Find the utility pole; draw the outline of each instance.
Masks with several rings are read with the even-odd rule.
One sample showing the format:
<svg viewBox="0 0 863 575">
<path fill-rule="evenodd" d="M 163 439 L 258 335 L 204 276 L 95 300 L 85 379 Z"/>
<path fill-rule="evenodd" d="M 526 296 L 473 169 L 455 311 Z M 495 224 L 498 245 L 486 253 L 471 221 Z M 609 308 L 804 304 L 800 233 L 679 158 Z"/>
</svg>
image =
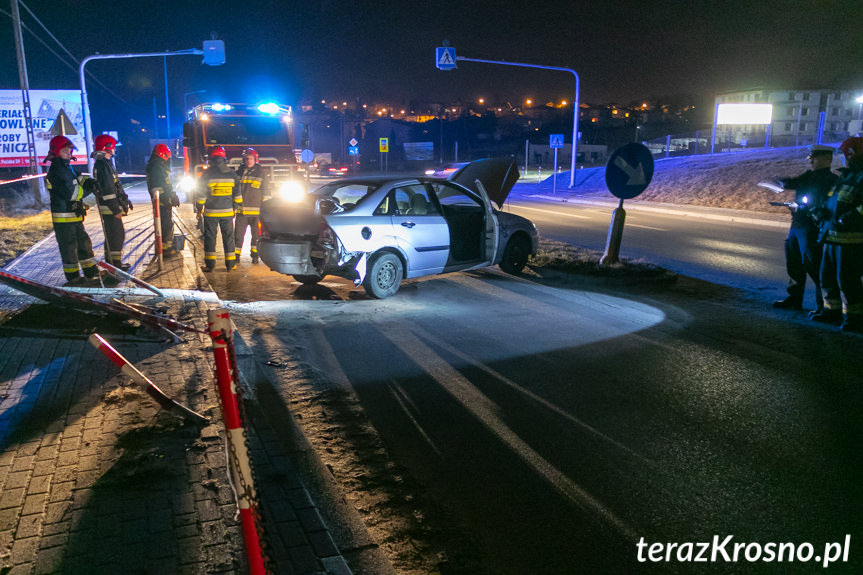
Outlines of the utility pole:
<svg viewBox="0 0 863 575">
<path fill-rule="evenodd" d="M 20 84 L 22 93 L 22 98 L 27 138 L 27 145 L 30 174 L 34 176 L 39 173 L 38 162 L 36 155 L 32 116 L 30 104 L 29 85 L 21 27 L 20 14 L 17 0 L 11 0 L 11 7 Z M 34 204 L 38 209 L 42 205 L 39 179 L 33 179 L 31 183 L 34 199 Z"/>
</svg>

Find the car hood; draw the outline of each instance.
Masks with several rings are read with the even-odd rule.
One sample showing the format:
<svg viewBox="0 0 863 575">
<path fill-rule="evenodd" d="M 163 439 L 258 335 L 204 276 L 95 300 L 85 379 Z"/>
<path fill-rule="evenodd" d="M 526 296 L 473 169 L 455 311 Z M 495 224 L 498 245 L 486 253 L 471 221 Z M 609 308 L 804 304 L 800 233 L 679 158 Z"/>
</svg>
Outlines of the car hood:
<svg viewBox="0 0 863 575">
<path fill-rule="evenodd" d="M 447 179 L 463 186 L 479 194 L 476 184 L 476 180 L 481 181 L 489 197 L 498 207 L 502 207 L 507 197 L 520 174 L 515 160 L 510 158 L 491 158 L 474 161 L 468 164 L 448 177 Z"/>
</svg>

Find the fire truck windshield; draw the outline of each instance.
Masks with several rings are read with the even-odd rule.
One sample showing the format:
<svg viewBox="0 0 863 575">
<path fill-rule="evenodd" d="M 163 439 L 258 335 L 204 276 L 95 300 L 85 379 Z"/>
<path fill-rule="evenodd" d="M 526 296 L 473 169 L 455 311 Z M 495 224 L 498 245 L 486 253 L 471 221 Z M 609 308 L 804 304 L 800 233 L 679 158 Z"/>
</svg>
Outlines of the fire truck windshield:
<svg viewBox="0 0 863 575">
<path fill-rule="evenodd" d="M 221 117 L 212 114 L 207 122 L 206 131 L 207 145 L 240 145 L 244 146 L 255 145 L 290 145 L 289 133 L 290 125 L 286 125 L 279 117 Z"/>
</svg>

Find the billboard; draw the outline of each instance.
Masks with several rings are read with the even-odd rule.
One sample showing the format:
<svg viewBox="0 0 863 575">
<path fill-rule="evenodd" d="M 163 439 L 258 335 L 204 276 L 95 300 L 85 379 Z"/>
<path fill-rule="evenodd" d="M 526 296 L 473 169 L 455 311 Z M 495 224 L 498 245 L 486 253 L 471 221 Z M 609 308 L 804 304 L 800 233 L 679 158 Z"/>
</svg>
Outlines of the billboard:
<svg viewBox="0 0 863 575">
<path fill-rule="evenodd" d="M 771 124 L 772 118 L 772 104 L 719 104 L 717 108 L 717 116 L 716 123 L 725 125 L 729 124 L 736 125 L 754 125 Z"/>
<path fill-rule="evenodd" d="M 53 136 L 50 132 L 61 108 L 71 121 L 78 134 L 74 135 L 66 134 L 78 149 L 76 155 L 77 163 L 86 163 L 82 107 L 80 90 L 29 90 L 36 154 L 40 163 L 48 152 L 48 143 Z M 28 167 L 26 124 L 24 114 L 22 92 L 18 90 L 0 90 L 0 167 Z"/>
</svg>

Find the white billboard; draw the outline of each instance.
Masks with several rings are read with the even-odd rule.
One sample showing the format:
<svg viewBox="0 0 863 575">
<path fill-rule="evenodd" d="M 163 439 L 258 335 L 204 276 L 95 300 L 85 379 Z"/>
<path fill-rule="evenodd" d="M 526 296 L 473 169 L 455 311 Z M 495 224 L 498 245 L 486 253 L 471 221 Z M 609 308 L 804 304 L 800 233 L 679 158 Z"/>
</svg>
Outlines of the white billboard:
<svg viewBox="0 0 863 575">
<path fill-rule="evenodd" d="M 772 104 L 718 104 L 716 124 L 747 125 L 754 125 L 771 124 L 772 120 Z"/>
<path fill-rule="evenodd" d="M 53 136 L 50 132 L 61 109 L 65 112 L 77 132 L 76 136 L 67 134 L 77 148 L 76 153 L 76 163 L 86 163 L 82 108 L 80 90 L 29 90 L 36 152 L 40 163 L 47 154 L 49 141 Z M 24 115 L 22 92 L 18 90 L 0 90 L 0 167 L 28 167 L 26 123 Z"/>
</svg>

